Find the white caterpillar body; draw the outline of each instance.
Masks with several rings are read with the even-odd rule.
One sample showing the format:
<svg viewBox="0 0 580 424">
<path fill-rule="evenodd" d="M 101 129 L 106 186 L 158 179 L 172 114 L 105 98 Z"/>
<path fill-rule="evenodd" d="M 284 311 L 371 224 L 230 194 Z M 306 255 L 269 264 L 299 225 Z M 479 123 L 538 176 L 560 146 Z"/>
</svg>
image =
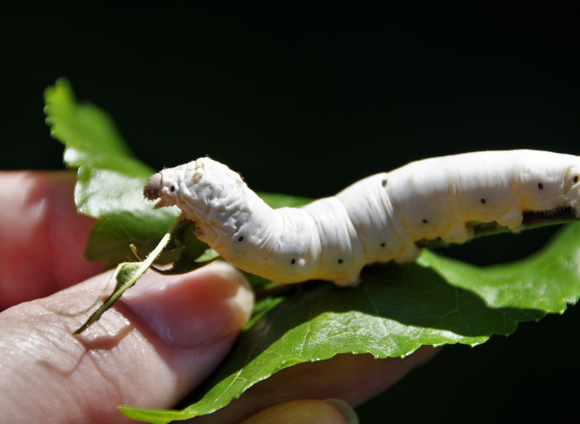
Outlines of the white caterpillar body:
<svg viewBox="0 0 580 424">
<path fill-rule="evenodd" d="M 214 249 L 228 262 L 248 272 L 282 283 L 292 283 L 315 279 L 328 280 L 342 286 L 358 285 L 360 272 L 366 264 L 391 261 L 406 262 L 415 260 L 421 252 L 415 242 L 439 238 L 446 242 L 463 243 L 472 236 L 473 229 L 465 225 L 470 222 L 495 222 L 514 231 L 520 231 L 524 212 L 548 212 L 570 206 L 579 217 L 580 183 L 580 158 L 570 155 L 528 150 L 471 153 L 428 159 L 411 163 L 388 173 L 377 174 L 359 181 L 332 197 L 320 199 L 300 208 L 272 209 L 247 187 L 239 175 L 221 163 L 205 158 L 153 174 L 144 190 L 148 199 L 161 199 L 156 207 L 176 205 L 183 211 L 182 218 L 196 222 L 196 236 Z"/>
</svg>

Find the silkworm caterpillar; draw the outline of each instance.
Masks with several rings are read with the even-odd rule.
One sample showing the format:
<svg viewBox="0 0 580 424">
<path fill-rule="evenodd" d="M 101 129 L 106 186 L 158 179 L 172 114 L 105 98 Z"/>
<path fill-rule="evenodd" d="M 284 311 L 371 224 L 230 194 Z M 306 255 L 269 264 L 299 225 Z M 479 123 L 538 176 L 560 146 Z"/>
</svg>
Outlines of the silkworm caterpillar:
<svg viewBox="0 0 580 424">
<path fill-rule="evenodd" d="M 571 155 L 529 150 L 477 152 L 434 158 L 413 162 L 387 173 L 381 173 L 362 179 L 334 196 L 317 200 L 301 208 L 272 209 L 247 187 L 240 176 L 224 165 L 206 157 L 151 175 L 143 193 L 149 200 L 160 199 L 155 208 L 176 205 L 182 210 L 181 218 L 196 222 L 195 235 L 214 249 L 227 261 L 245 271 L 282 283 L 292 283 L 315 279 L 329 280 L 340 286 L 358 285 L 360 272 L 366 264 L 393 261 L 400 263 L 414 261 L 420 254 L 417 241 L 439 239 L 451 243 L 462 243 L 472 237 L 473 229 L 469 224 L 494 222 L 515 232 L 522 229 L 523 212 L 550 213 L 569 207 L 579 218 L 580 182 L 580 158 Z"/>
</svg>

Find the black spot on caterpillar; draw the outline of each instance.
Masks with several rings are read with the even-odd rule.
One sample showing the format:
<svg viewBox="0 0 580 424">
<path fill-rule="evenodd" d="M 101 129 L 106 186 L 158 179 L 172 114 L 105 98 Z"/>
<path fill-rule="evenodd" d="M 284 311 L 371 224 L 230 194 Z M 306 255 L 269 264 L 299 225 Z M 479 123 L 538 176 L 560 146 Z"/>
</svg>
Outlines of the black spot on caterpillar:
<svg viewBox="0 0 580 424">
<path fill-rule="evenodd" d="M 328 280 L 342 286 L 355 286 L 359 281 L 359 274 L 366 263 L 394 261 L 401 263 L 415 260 L 421 251 L 415 243 L 420 240 L 441 240 L 448 243 L 462 243 L 472 237 L 473 228 L 465 225 L 470 222 L 495 223 L 515 231 L 522 229 L 523 212 L 546 212 L 566 207 L 572 209 L 576 217 L 580 216 L 578 205 L 580 198 L 580 159 L 575 156 L 541 151 L 518 150 L 480 152 L 434 158 L 414 162 L 390 172 L 374 175 L 359 181 L 334 196 L 315 201 L 301 208 L 270 209 L 243 181 L 240 176 L 221 163 L 204 158 L 173 168 L 163 170 L 151 176 L 144 190 L 144 196 L 151 200 L 161 199 L 155 207 L 176 205 L 182 210 L 182 218 L 196 222 L 196 235 L 213 248 L 227 261 L 246 271 L 282 283 L 291 283 L 314 279 Z M 241 234 L 252 235 L 245 239 Z"/>
</svg>

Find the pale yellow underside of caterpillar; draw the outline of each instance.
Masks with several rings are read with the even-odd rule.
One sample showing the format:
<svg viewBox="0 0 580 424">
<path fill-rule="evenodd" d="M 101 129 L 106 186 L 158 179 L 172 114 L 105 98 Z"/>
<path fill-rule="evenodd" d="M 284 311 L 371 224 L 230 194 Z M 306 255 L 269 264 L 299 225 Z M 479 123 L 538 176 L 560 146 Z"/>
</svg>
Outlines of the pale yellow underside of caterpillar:
<svg viewBox="0 0 580 424">
<path fill-rule="evenodd" d="M 390 172 L 377 174 L 359 181 L 334 196 L 317 200 L 301 208 L 272 209 L 247 186 L 239 175 L 224 165 L 206 157 L 174 168 L 165 169 L 151 176 L 145 190 L 147 199 L 161 199 L 156 207 L 176 205 L 182 212 L 181 218 L 196 222 L 196 236 L 218 252 L 227 261 L 245 271 L 282 283 L 293 283 L 314 279 L 329 280 L 340 286 L 358 285 L 360 272 L 366 264 L 393 261 L 400 263 L 414 261 L 420 253 L 416 241 L 438 239 L 452 243 L 462 243 L 472 237 L 473 229 L 465 226 L 469 222 L 495 222 L 514 231 L 520 231 L 524 212 L 545 212 L 571 207 L 579 217 L 580 183 L 580 158 L 571 155 L 529 150 L 477 152 L 416 161 Z"/>
</svg>

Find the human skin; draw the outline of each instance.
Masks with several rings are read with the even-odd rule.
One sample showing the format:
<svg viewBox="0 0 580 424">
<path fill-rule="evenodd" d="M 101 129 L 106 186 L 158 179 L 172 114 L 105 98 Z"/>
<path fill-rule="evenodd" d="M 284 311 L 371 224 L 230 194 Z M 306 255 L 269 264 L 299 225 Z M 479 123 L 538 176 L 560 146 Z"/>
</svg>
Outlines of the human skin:
<svg viewBox="0 0 580 424">
<path fill-rule="evenodd" d="M 76 213 L 73 198 L 75 175 L 69 172 L 0 172 L 0 273 L 0 359 L 0 409 L 6 422 L 117 423 L 132 422 L 119 413 L 115 407 L 122 404 L 146 408 L 171 408 L 204 380 L 226 355 L 235 339 L 239 328 L 246 323 L 253 304 L 253 297 L 242 274 L 225 263 L 217 263 L 188 274 L 168 277 L 149 272 L 109 311 L 79 337 L 71 334 L 86 318 L 65 316 L 60 312 L 75 312 L 89 305 L 99 296 L 112 271 L 99 274 L 99 264 L 84 262 L 82 252 L 94 220 Z M 197 423 L 239 423 L 252 424 L 275 423 L 353 423 L 352 408 L 384 390 L 434 355 L 436 349 L 424 348 L 404 359 L 375 360 L 369 355 L 340 355 L 330 360 L 291 367 L 252 387 L 240 398 L 216 413 L 195 419 Z M 323 399 L 339 399 L 346 403 L 327 402 Z"/>
</svg>

